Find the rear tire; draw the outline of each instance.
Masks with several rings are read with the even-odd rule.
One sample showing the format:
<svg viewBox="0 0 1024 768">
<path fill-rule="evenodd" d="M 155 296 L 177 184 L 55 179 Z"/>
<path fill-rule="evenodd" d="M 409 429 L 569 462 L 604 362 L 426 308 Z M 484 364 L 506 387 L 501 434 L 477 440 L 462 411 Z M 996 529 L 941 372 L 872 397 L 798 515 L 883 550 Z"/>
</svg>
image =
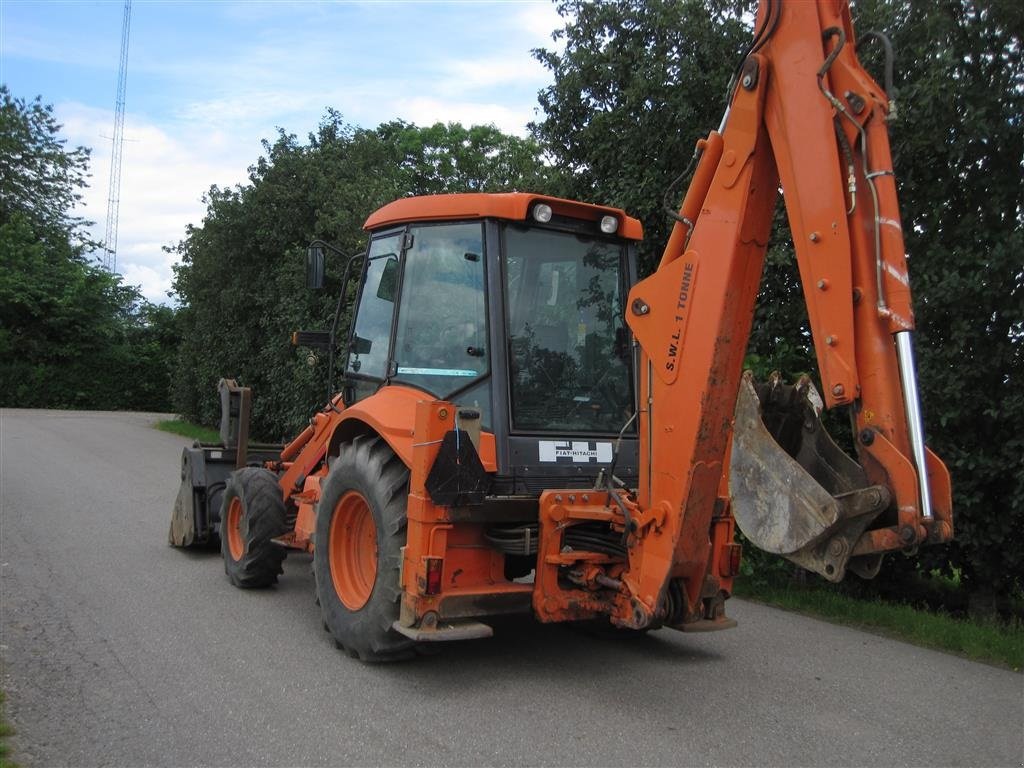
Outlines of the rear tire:
<svg viewBox="0 0 1024 768">
<path fill-rule="evenodd" d="M 233 585 L 242 588 L 255 588 L 273 585 L 283 570 L 282 563 L 287 553 L 285 548 L 271 541 L 287 531 L 285 507 L 276 476 L 266 469 L 247 467 L 232 473 L 228 481 L 223 496 L 220 531 L 221 549 L 226 573 Z"/>
<path fill-rule="evenodd" d="M 317 593 L 324 623 L 334 638 L 337 646 L 353 657 L 369 662 L 400 660 L 414 655 L 414 642 L 393 630 L 392 625 L 399 617 L 401 592 L 399 576 L 403 546 L 406 542 L 406 512 L 409 476 L 408 469 L 381 438 L 376 436 L 358 436 L 351 443 L 344 445 L 324 484 L 318 505 L 313 562 Z"/>
</svg>

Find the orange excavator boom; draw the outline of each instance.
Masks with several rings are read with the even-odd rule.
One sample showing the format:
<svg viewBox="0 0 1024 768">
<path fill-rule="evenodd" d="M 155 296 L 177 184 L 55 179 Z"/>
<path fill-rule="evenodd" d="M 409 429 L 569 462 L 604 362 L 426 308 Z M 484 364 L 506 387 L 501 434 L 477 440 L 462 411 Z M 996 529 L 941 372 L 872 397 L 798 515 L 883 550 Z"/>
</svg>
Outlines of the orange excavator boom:
<svg viewBox="0 0 1024 768">
<path fill-rule="evenodd" d="M 561 529 L 612 509 L 623 522 L 629 564 L 615 576 L 613 605 L 594 606 L 593 590 L 559 588 L 550 577 L 534 599 L 539 616 L 555 621 L 582 607 L 607 611 L 619 626 L 639 628 L 656 623 L 695 629 L 726 623 L 721 606 L 731 590 L 734 518 L 755 546 L 784 555 L 836 582 L 850 569 L 865 577 L 876 574 L 884 553 L 952 538 L 950 478 L 944 464 L 925 447 L 911 342 L 914 320 L 887 125 L 891 106 L 884 91 L 859 63 L 847 0 L 764 1 L 758 12 L 755 37 L 739 69 L 723 125 L 698 144 L 699 162 L 657 271 L 633 287 L 625 310 L 639 348 L 639 486 L 635 492 L 612 490 L 596 504 L 570 503 L 566 492 L 550 491 L 541 498 L 541 546 L 552 563 L 566 556 L 556 551 Z M 743 374 L 743 364 L 780 185 L 789 221 L 823 387 L 820 396 L 807 379 L 786 387 L 777 376 L 762 386 Z M 828 438 L 818 418 L 823 408 L 849 408 L 858 458 L 848 457 Z"/>
</svg>

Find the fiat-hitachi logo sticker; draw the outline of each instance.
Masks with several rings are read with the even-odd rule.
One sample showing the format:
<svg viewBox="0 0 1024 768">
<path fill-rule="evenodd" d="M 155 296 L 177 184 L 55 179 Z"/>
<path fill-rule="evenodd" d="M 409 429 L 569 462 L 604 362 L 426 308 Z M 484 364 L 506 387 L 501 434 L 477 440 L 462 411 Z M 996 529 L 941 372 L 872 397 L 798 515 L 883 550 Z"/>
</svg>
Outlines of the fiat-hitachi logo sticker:
<svg viewBox="0 0 1024 768">
<path fill-rule="evenodd" d="M 539 441 L 539 461 L 547 463 L 611 463 L 613 454 L 611 442 L 582 441 Z"/>
</svg>

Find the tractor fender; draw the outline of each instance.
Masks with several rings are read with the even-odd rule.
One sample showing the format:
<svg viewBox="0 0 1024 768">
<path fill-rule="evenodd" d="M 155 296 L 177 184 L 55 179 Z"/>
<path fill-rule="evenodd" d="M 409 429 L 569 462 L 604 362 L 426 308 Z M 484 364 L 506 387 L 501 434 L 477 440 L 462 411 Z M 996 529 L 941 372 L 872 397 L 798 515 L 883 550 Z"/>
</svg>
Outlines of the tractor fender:
<svg viewBox="0 0 1024 768">
<path fill-rule="evenodd" d="M 363 434 L 378 435 L 384 440 L 407 467 L 412 468 L 417 407 L 419 403 L 430 403 L 438 401 L 434 397 L 420 390 L 399 385 L 384 386 L 373 394 L 345 408 L 340 414 L 328 445 L 327 456 L 338 456 L 342 443 L 351 441 L 355 436 Z M 480 459 L 486 471 L 493 472 L 497 470 L 495 439 L 493 433 L 485 432 L 481 434 Z"/>
<path fill-rule="evenodd" d="M 328 446 L 327 456 L 338 456 L 342 443 L 349 442 L 358 434 L 375 434 L 382 438 L 407 467 L 411 467 L 413 452 L 415 416 L 417 404 L 424 401 L 429 402 L 434 399 L 425 392 L 408 387 L 397 385 L 383 387 L 373 394 L 345 408 L 339 415 Z"/>
</svg>

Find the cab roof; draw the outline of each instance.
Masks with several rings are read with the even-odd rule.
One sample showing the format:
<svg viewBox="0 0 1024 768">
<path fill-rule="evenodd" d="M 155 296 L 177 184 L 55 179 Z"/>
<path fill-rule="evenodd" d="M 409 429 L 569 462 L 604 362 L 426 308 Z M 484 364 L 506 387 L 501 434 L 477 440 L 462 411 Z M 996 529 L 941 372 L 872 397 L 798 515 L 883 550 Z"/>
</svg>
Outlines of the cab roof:
<svg viewBox="0 0 1024 768">
<path fill-rule="evenodd" d="M 364 224 L 364 229 L 373 230 L 414 221 L 436 221 L 493 218 L 517 221 L 527 221 L 532 206 L 540 202 L 550 205 L 555 215 L 596 222 L 609 214 L 619 220 L 617 236 L 632 240 L 642 240 L 643 230 L 640 221 L 628 215 L 621 209 L 584 203 L 534 193 L 514 192 L 510 193 L 469 193 L 408 197 L 391 202 L 371 214 Z"/>
</svg>

